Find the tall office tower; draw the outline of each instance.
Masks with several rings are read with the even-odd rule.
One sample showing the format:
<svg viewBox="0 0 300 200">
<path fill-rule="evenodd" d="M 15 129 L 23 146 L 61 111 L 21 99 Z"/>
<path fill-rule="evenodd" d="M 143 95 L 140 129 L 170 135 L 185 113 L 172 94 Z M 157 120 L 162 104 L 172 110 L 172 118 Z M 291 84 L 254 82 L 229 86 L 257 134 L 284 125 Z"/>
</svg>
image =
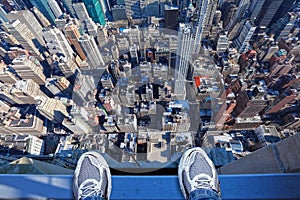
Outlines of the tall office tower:
<svg viewBox="0 0 300 200">
<path fill-rule="evenodd" d="M 202 0 L 202 6 L 199 0 L 198 6 L 199 5 L 201 5 L 200 10 L 202 10 L 201 7 L 203 7 L 203 2 L 204 4 L 206 3 L 208 4 L 207 7 L 205 20 L 203 26 L 203 31 L 202 38 L 208 38 L 212 30 L 214 17 L 215 16 L 218 4 L 218 0 L 210 0 L 207 2 L 204 0 Z"/>
<path fill-rule="evenodd" d="M 23 80 L 17 81 L 15 85 L 12 85 L 0 83 L 0 102 L 3 101 L 7 102 L 7 103 L 12 105 L 19 104 L 34 104 L 36 103 L 35 99 L 36 95 L 46 96 L 40 89 L 38 85 L 33 81 L 29 79 L 27 80 Z"/>
<path fill-rule="evenodd" d="M 12 69 L 13 68 L 8 67 L 3 61 L 3 59 L 0 63 L 0 82 L 5 83 L 13 84 L 17 81 L 20 79 L 16 76 L 16 75 Z"/>
<path fill-rule="evenodd" d="M 148 0 L 144 1 L 141 1 L 141 6 L 142 16 L 145 17 L 149 17 L 153 16 L 158 17 L 162 17 L 164 14 L 164 5 L 165 0 Z"/>
<path fill-rule="evenodd" d="M 31 4 L 35 7 L 49 20 L 52 25 L 56 24 L 55 23 L 55 17 L 50 7 L 47 2 L 49 1 L 45 0 L 30 0 Z"/>
<path fill-rule="evenodd" d="M 36 17 L 36 18 L 44 28 L 49 27 L 51 24 L 47 18 L 35 7 L 34 6 L 31 10 L 34 14 Z"/>
<path fill-rule="evenodd" d="M 84 3 L 80 2 L 82 3 L 73 3 L 73 7 L 76 14 L 76 15 L 81 22 L 83 23 L 84 21 L 85 20 L 89 18 L 90 18 L 89 14 Z"/>
<path fill-rule="evenodd" d="M 111 10 L 113 19 L 114 21 L 121 20 L 125 20 L 127 19 L 125 6 L 123 5 L 115 5 Z"/>
<path fill-rule="evenodd" d="M 233 2 L 224 2 L 222 5 L 221 12 L 222 10 L 222 16 L 221 18 L 223 22 L 223 28 L 226 28 L 229 24 L 231 19 L 232 19 L 236 12 L 238 8 L 237 7 Z"/>
<path fill-rule="evenodd" d="M 62 3 L 67 13 L 68 14 L 69 14 L 73 17 L 75 16 L 75 12 L 73 8 L 72 3 L 75 1 L 71 0 L 61 0 Z"/>
<path fill-rule="evenodd" d="M 177 30 L 179 14 L 179 8 L 174 6 L 166 5 L 165 4 L 164 16 L 165 24 L 165 28 L 175 30 Z"/>
<path fill-rule="evenodd" d="M 69 59 L 65 57 L 59 57 L 55 56 L 57 57 L 53 59 L 55 60 L 53 64 L 63 73 L 66 78 L 69 78 L 74 75 L 78 72 L 79 72 L 78 66 L 75 60 L 76 59 Z"/>
<path fill-rule="evenodd" d="M 259 27 L 267 27 L 271 24 L 270 23 L 275 15 L 279 8 L 283 2 L 283 0 L 265 0 L 265 1 L 262 7 L 261 11 L 257 17 L 255 21 L 255 24 Z"/>
<path fill-rule="evenodd" d="M 105 13 L 106 18 L 110 19 L 111 17 L 111 6 L 109 0 L 100 0 L 100 2 L 104 15 Z"/>
<path fill-rule="evenodd" d="M 300 19 L 297 16 L 297 14 L 293 12 L 289 12 L 282 18 L 281 19 L 277 24 L 277 27 L 280 23 L 280 26 L 274 31 L 277 37 L 276 40 L 279 41 L 283 38 L 287 38 L 291 33 L 295 26 L 296 26 L 297 22 Z"/>
<path fill-rule="evenodd" d="M 143 17 L 142 16 L 141 6 L 140 3 L 141 3 L 140 0 L 126 0 L 124 1 L 125 5 L 127 18 L 131 18 L 135 19 Z"/>
<path fill-rule="evenodd" d="M 36 102 L 34 98 L 37 96 L 47 96 L 40 90 L 40 86 L 34 81 L 30 79 L 22 79 L 24 80 L 20 80 L 15 83 L 10 92 L 12 95 L 19 99 L 22 103 L 23 104 L 35 104 Z"/>
<path fill-rule="evenodd" d="M 251 13 L 250 16 L 251 21 L 254 23 L 260 12 L 262 8 L 265 1 L 266 0 L 253 0 L 251 3 L 250 7 L 249 8 L 249 13 Z"/>
<path fill-rule="evenodd" d="M 4 7 L 0 6 L 0 21 L 1 23 L 5 23 L 9 21 L 9 19 L 7 17 L 7 12 L 2 8 Z"/>
<path fill-rule="evenodd" d="M 35 58 L 31 56 L 22 56 L 14 59 L 11 66 L 13 68 L 20 78 L 25 79 L 30 79 L 34 80 L 37 84 L 42 85 L 46 84 L 45 83 L 46 78 L 44 74 L 43 73 L 43 68 Z"/>
<path fill-rule="evenodd" d="M 99 23 L 101 25 L 105 25 L 106 23 L 105 19 L 105 15 L 101 6 L 101 4 L 99 0 L 83 0 L 84 3 L 88 12 L 90 17 L 92 18 L 95 23 Z"/>
<path fill-rule="evenodd" d="M 207 25 L 212 25 L 213 23 L 214 17 L 216 13 L 218 5 L 218 0 L 210 0 L 209 2 L 207 14 L 208 15 L 207 20 Z"/>
<path fill-rule="evenodd" d="M 44 58 L 42 54 L 41 53 L 43 47 L 37 42 L 37 39 L 31 31 L 29 27 L 24 23 L 21 23 L 19 19 L 16 20 L 9 23 L 5 23 L 3 26 L 5 30 L 11 34 L 18 42 L 23 48 L 29 51 L 31 55 L 35 56 L 40 60 L 44 60 Z"/>
<path fill-rule="evenodd" d="M 71 117 L 69 119 L 65 119 L 64 123 L 62 124 L 70 130 L 77 134 L 86 134 L 90 132 L 91 131 L 91 127 L 88 122 L 89 118 L 89 114 L 85 108 L 75 105 L 73 105 L 71 110 L 70 113 Z"/>
<path fill-rule="evenodd" d="M 74 57 L 73 55 L 74 53 L 65 36 L 57 27 L 51 29 L 45 30 L 47 29 L 43 30 L 43 36 L 47 46 L 51 54 L 55 54 L 59 55 L 61 54 L 68 59 L 72 59 Z"/>
<path fill-rule="evenodd" d="M 95 41 L 93 37 L 86 34 L 85 34 L 79 39 L 79 43 L 84 51 L 87 57 L 87 61 L 89 64 L 91 69 L 95 69 L 104 68 L 105 66 L 102 56 Z"/>
<path fill-rule="evenodd" d="M 55 0 L 48 0 L 48 4 L 50 7 L 53 13 L 56 18 L 60 17 L 63 13 L 58 4 Z"/>
<path fill-rule="evenodd" d="M 197 21 L 195 25 L 196 29 L 195 40 L 193 53 L 199 53 L 201 47 L 201 43 L 202 39 L 204 26 L 207 24 L 208 16 L 208 11 L 207 13 L 209 6 L 210 0 L 200 0 L 202 1 L 198 1 L 198 6 L 197 4 L 198 10 L 198 17 Z"/>
<path fill-rule="evenodd" d="M 194 39 L 193 39 L 191 31 L 191 27 L 187 24 L 185 24 L 181 23 L 180 25 L 179 23 L 178 41 L 178 45 L 176 58 L 175 77 L 175 81 L 174 94 L 178 100 L 184 100 L 186 96 L 186 81 L 191 55 L 193 48 Z"/>
<path fill-rule="evenodd" d="M 37 102 L 37 107 L 36 107 L 40 114 L 46 118 L 51 121 L 55 121 L 57 123 L 62 123 L 64 119 L 64 118 L 69 116 L 69 114 L 66 109 L 66 106 L 62 104 L 62 103 L 60 100 L 47 97 L 43 96 L 38 96 L 35 98 Z"/>
<path fill-rule="evenodd" d="M 21 11 L 11 11 L 7 16 L 10 21 L 16 20 L 18 19 L 21 23 L 26 24 L 26 25 L 38 41 L 40 45 L 44 46 L 45 44 L 45 43 L 41 35 L 43 27 L 40 24 L 34 15 L 28 10 L 23 10 Z"/>
<path fill-rule="evenodd" d="M 235 14 L 231 20 L 230 21 L 226 28 L 229 32 L 230 31 L 233 29 L 237 22 L 239 22 L 244 16 L 246 14 L 251 2 L 249 1 L 251 0 L 240 0 L 237 10 Z"/>
<path fill-rule="evenodd" d="M 73 7 L 77 16 L 81 23 L 81 28 L 86 30 L 86 32 L 95 37 L 96 35 L 97 30 L 97 26 L 95 22 L 93 21 L 88 12 L 84 3 L 75 3 L 74 2 Z"/>
<path fill-rule="evenodd" d="M 76 25 L 72 23 L 68 23 L 65 27 L 65 34 L 66 36 L 69 41 L 73 46 L 75 50 L 82 60 L 86 60 L 86 56 L 78 41 L 80 37 L 80 33 L 79 33 L 77 25 Z"/>
<path fill-rule="evenodd" d="M 236 46 L 240 54 L 241 53 L 245 53 L 248 49 L 249 51 L 249 46 L 250 46 L 249 42 L 254 33 L 256 26 L 250 21 L 252 20 L 247 20 L 242 27 L 242 28 L 239 35 L 238 36 L 234 41 L 234 43 Z"/>
<path fill-rule="evenodd" d="M 70 118 L 65 118 L 63 122 L 62 121 L 62 125 L 69 129 L 71 131 L 76 134 L 86 134 L 90 133 L 92 129 L 90 125 L 86 122 L 81 119 L 76 118 L 72 117 L 68 117 Z"/>
<path fill-rule="evenodd" d="M 267 102 L 264 97 L 262 97 L 258 95 L 252 95 L 255 93 L 250 93 L 249 91 L 245 90 L 239 92 L 236 98 L 236 106 L 233 111 L 233 116 L 235 117 L 244 118 L 248 118 L 253 117 L 257 115 L 267 106 Z"/>
<path fill-rule="evenodd" d="M 291 9 L 297 8 L 296 0 L 284 0 L 283 2 L 276 13 L 273 17 L 271 23 L 272 24 L 274 23 L 285 15 L 288 12 L 293 10 Z"/>
<path fill-rule="evenodd" d="M 185 21 L 187 17 L 188 11 L 189 5 L 190 7 L 191 0 L 177 0 L 176 4 L 179 8 L 180 14 L 179 18 L 180 22 L 184 22 Z"/>
</svg>

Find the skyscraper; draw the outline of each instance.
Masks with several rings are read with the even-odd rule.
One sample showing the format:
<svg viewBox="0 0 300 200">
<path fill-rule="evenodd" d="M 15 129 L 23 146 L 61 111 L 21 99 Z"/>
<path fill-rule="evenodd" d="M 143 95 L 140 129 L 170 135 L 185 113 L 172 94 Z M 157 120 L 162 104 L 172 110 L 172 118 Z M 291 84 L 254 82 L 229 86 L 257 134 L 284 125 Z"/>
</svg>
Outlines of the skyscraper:
<svg viewBox="0 0 300 200">
<path fill-rule="evenodd" d="M 42 32 L 43 27 L 40 24 L 34 15 L 28 10 L 23 10 L 21 11 L 11 11 L 7 16 L 8 19 L 12 21 L 17 19 L 22 23 L 26 24 L 26 25 L 38 41 L 40 45 L 44 46 L 45 44 L 41 34 Z"/>
<path fill-rule="evenodd" d="M 40 85 L 44 85 L 45 83 L 46 78 L 44 74 L 43 75 L 43 70 L 42 66 L 38 64 L 38 62 L 34 57 L 30 56 L 29 57 L 25 56 L 21 56 L 14 59 L 11 66 L 15 71 L 18 75 L 20 77 L 23 79 L 31 79 Z"/>
<path fill-rule="evenodd" d="M 9 20 L 6 15 L 7 15 L 7 13 L 2 7 L 1 5 L 0 10 L 0 20 L 1 24 L 3 21 L 4 23 L 9 21 Z"/>
<path fill-rule="evenodd" d="M 58 123 L 62 123 L 64 119 L 64 118 L 69 116 L 69 114 L 66 109 L 66 106 L 62 104 L 62 102 L 56 99 L 50 98 L 43 96 L 37 96 L 36 99 L 38 106 L 37 104 L 37 109 L 40 113 L 42 115 L 46 118 L 51 121 L 54 121 Z"/>
<path fill-rule="evenodd" d="M 79 40 L 79 42 L 87 57 L 87 61 L 89 64 L 91 69 L 95 69 L 104 68 L 105 63 L 104 62 L 101 54 L 95 41 L 93 37 L 88 35 L 89 34 L 84 34 Z"/>
<path fill-rule="evenodd" d="M 90 16 L 86 7 L 84 3 L 74 3 L 73 5 L 74 11 L 75 9 L 76 14 L 79 19 L 81 23 L 81 29 L 85 29 L 89 34 L 94 36 L 95 37 L 97 33 L 97 26 L 96 24 Z"/>
<path fill-rule="evenodd" d="M 140 2 L 139 0 L 125 0 L 124 3 L 125 1 L 125 6 L 127 18 L 131 18 L 130 17 L 134 19 L 137 18 L 141 18 L 142 14 Z"/>
<path fill-rule="evenodd" d="M 83 1 L 90 16 L 93 20 L 95 23 L 99 23 L 101 25 L 105 25 L 106 23 L 105 19 L 105 15 L 101 6 L 101 4 L 99 0 L 83 0 Z"/>
<path fill-rule="evenodd" d="M 43 14 L 51 23 L 52 24 L 54 25 L 55 23 L 55 17 L 53 13 L 54 12 L 52 12 L 47 0 L 30 0 L 31 4 L 43 13 Z"/>
<path fill-rule="evenodd" d="M 283 0 L 265 0 L 265 1 L 262 7 L 261 11 L 257 17 L 256 21 L 255 19 L 255 24 L 260 27 L 264 26 L 267 27 L 271 24 L 270 23 L 281 5 L 283 2 Z"/>
<path fill-rule="evenodd" d="M 207 13 L 207 12 L 209 5 L 209 0 L 202 0 L 198 1 L 198 6 L 197 6 L 199 10 L 197 11 L 199 12 L 198 15 L 197 23 L 195 24 L 196 30 L 194 49 L 193 51 L 194 53 L 198 53 L 200 51 L 202 38 L 204 26 L 206 25 L 208 16 Z"/>
<path fill-rule="evenodd" d="M 181 24 L 183 23 L 179 24 L 178 43 L 177 53 L 176 58 L 175 79 L 174 95 L 175 95 L 177 99 L 182 100 L 184 100 L 186 96 L 186 85 L 185 87 L 189 64 L 189 63 L 191 56 L 194 40 L 192 36 L 191 29 L 191 27 L 187 24 Z"/>
<path fill-rule="evenodd" d="M 75 12 L 76 12 L 76 15 L 81 22 L 84 23 L 82 22 L 90 17 L 88 12 L 84 3 L 80 2 L 81 3 L 73 3 L 73 7 Z"/>
<path fill-rule="evenodd" d="M 100 2 L 103 12 L 107 18 L 111 18 L 111 12 L 110 14 L 111 8 L 109 0 L 100 0 Z"/>
<path fill-rule="evenodd" d="M 248 49 L 250 45 L 249 42 L 255 31 L 256 27 L 251 21 L 252 20 L 247 20 L 242 27 L 242 28 L 239 35 L 238 36 L 234 41 L 235 44 L 238 49 L 239 53 L 245 53 Z"/>
<path fill-rule="evenodd" d="M 237 22 L 239 22 L 244 16 L 246 12 L 250 5 L 250 0 L 241 0 L 238 5 L 237 10 L 235 14 L 231 19 L 227 27 L 227 30 L 230 31 L 233 29 Z"/>
<path fill-rule="evenodd" d="M 55 17 L 57 18 L 61 16 L 63 14 L 58 4 L 55 0 L 48 0 L 48 4 L 50 7 Z"/>
<path fill-rule="evenodd" d="M 36 56 L 39 60 L 43 60 L 44 59 L 43 56 L 40 51 L 42 47 L 39 43 L 37 39 L 31 31 L 31 30 L 25 23 L 21 23 L 19 19 L 16 20 L 9 23 L 5 23 L 3 26 L 6 31 L 10 33 L 18 42 L 23 48 L 29 51 L 31 55 Z"/>
<path fill-rule="evenodd" d="M 250 18 L 252 21 L 253 22 L 255 21 L 260 12 L 265 1 L 266 0 L 256 0 L 252 1 L 249 9 L 249 13 L 251 13 Z"/>
<path fill-rule="evenodd" d="M 43 13 L 35 7 L 30 10 L 34 13 L 34 16 L 35 14 L 37 20 L 38 20 L 43 27 L 45 27 L 45 28 L 50 26 L 51 24 L 49 20 L 43 15 Z"/>
<path fill-rule="evenodd" d="M 65 8 L 67 13 L 73 16 L 75 16 L 75 12 L 72 6 L 72 0 L 61 0 L 61 1 L 63 4 L 64 8 Z"/>
<path fill-rule="evenodd" d="M 44 96 L 46 95 L 40 90 L 40 86 L 34 81 L 30 79 L 22 79 L 24 80 L 20 80 L 15 83 L 10 93 L 17 98 L 24 104 L 35 104 L 35 102 L 34 98 L 39 95 Z"/>
<path fill-rule="evenodd" d="M 43 36 L 45 40 L 50 53 L 55 54 L 63 54 L 65 58 L 72 59 L 73 57 L 73 53 L 74 53 L 72 49 L 64 35 L 58 28 L 51 28 L 53 29 L 44 30 L 43 32 Z"/>
<path fill-rule="evenodd" d="M 114 21 L 121 20 L 125 20 L 127 19 L 125 6 L 121 5 L 115 5 L 112 9 L 112 16 Z"/>
<path fill-rule="evenodd" d="M 170 29 L 176 30 L 178 23 L 179 12 L 179 8 L 174 6 L 166 5 L 165 6 L 164 14 L 165 24 L 165 28 Z"/>
<path fill-rule="evenodd" d="M 86 56 L 78 41 L 80 37 L 80 32 L 79 34 L 78 28 L 75 24 L 71 23 L 70 23 L 65 26 L 65 32 L 66 36 L 69 41 L 74 47 L 77 53 L 80 57 L 82 60 L 86 60 Z"/>
</svg>

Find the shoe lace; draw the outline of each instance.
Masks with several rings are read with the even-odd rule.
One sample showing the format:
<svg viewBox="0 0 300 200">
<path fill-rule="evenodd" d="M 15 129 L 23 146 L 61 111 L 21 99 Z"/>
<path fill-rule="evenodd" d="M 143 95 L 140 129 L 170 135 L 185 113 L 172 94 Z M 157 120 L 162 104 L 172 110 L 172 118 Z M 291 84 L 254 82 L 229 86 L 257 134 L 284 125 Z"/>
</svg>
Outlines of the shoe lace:
<svg viewBox="0 0 300 200">
<path fill-rule="evenodd" d="M 81 189 L 81 198 L 84 198 L 94 196 L 100 196 L 102 197 L 101 193 L 102 193 L 100 189 L 99 184 L 93 182 L 89 182 L 85 184 Z"/>
<path fill-rule="evenodd" d="M 212 179 L 209 176 L 206 175 L 202 176 L 196 177 L 198 178 L 194 180 L 195 185 L 194 183 L 194 185 L 195 189 L 206 188 L 211 188 L 213 187 L 212 183 Z"/>
</svg>

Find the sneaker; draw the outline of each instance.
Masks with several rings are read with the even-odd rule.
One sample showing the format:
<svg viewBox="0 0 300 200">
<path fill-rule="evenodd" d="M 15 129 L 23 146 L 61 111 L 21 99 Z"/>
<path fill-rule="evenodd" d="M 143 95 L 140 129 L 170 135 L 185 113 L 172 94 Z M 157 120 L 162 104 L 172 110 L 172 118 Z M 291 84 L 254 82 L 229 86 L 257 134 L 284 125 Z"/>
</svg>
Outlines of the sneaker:
<svg viewBox="0 0 300 200">
<path fill-rule="evenodd" d="M 111 176 L 109 168 L 107 163 L 103 157 L 99 153 L 95 152 L 87 152 L 82 155 L 78 161 L 77 166 L 74 173 L 73 184 L 73 193 L 76 200 L 80 200 L 89 197 L 101 197 L 105 199 L 109 199 L 111 191 Z"/>
<path fill-rule="evenodd" d="M 217 172 L 212 162 L 207 155 L 201 148 L 197 147 L 198 148 L 192 148 L 186 151 L 182 156 L 179 164 L 178 173 L 178 177 L 181 190 L 186 200 L 188 199 L 191 192 L 197 189 L 203 188 L 204 189 L 211 189 L 218 193 L 219 193 L 219 185 Z"/>
</svg>

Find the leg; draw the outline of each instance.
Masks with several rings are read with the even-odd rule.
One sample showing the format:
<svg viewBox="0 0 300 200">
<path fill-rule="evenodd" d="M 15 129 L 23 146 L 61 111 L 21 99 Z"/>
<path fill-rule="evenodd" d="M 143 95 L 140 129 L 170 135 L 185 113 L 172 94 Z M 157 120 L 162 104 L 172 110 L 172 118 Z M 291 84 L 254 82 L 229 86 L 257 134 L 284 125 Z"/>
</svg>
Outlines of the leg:
<svg viewBox="0 0 300 200">
<path fill-rule="evenodd" d="M 82 155 L 78 161 L 77 166 L 74 173 L 73 184 L 73 194 L 76 200 L 100 200 L 109 199 L 111 191 L 111 176 L 109 168 L 107 163 L 103 157 L 99 153 L 95 152 L 87 152 Z"/>
<path fill-rule="evenodd" d="M 185 199 L 194 200 L 220 200 L 219 191 L 219 185 L 217 173 L 213 163 L 212 162 L 201 148 L 193 148 L 188 150 L 183 154 L 179 164 L 178 172 L 178 176 L 180 187 Z"/>
</svg>

